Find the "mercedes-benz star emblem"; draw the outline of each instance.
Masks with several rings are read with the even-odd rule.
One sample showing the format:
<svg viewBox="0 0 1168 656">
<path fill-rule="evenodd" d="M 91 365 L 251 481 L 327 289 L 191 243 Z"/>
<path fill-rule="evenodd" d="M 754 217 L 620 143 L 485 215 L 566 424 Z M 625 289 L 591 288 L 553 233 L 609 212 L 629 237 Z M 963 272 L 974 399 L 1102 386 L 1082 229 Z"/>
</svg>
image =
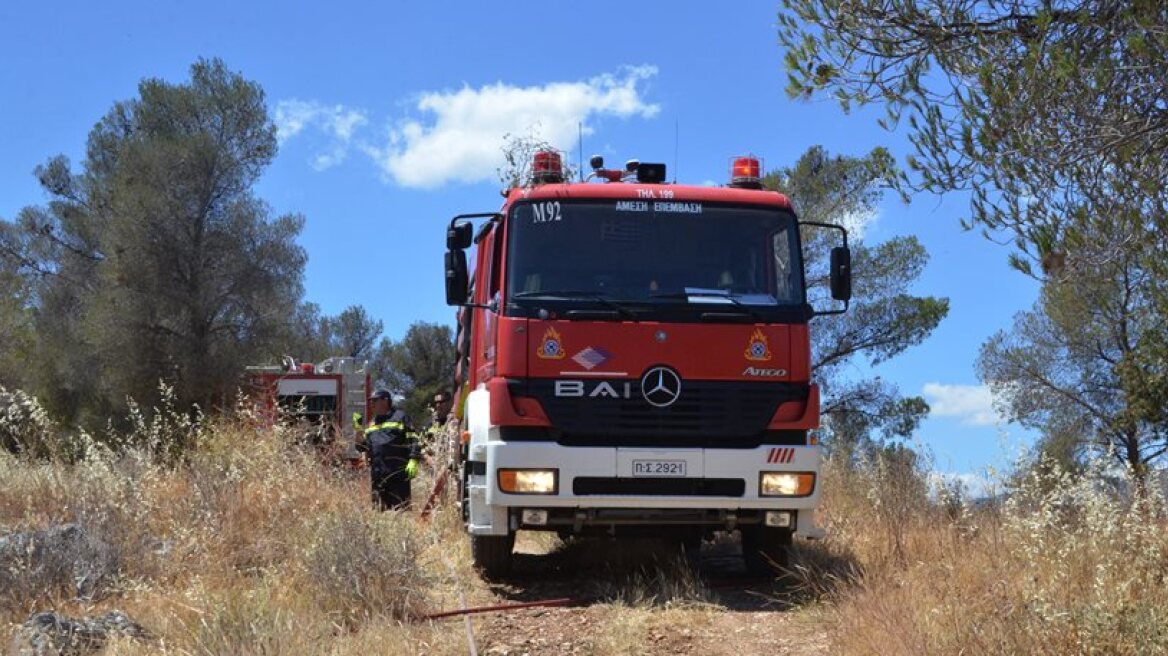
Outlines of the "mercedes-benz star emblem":
<svg viewBox="0 0 1168 656">
<path fill-rule="evenodd" d="M 677 373 L 665 366 L 657 366 L 646 371 L 641 380 L 641 387 L 642 395 L 648 403 L 656 407 L 666 407 L 671 405 L 679 398 L 681 390 L 681 380 Z"/>
</svg>

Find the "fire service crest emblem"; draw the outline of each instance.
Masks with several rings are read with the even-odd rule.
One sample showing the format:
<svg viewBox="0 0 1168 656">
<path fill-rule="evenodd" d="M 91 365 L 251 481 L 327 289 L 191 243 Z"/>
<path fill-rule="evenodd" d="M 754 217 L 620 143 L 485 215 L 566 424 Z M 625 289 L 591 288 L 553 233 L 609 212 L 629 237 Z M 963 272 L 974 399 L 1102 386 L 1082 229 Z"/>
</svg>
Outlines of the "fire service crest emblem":
<svg viewBox="0 0 1168 656">
<path fill-rule="evenodd" d="M 756 329 L 749 339 L 744 355 L 747 360 L 761 362 L 772 360 L 772 354 L 769 348 L 768 339 L 766 335 L 760 329 Z"/>
<path fill-rule="evenodd" d="M 561 335 L 553 328 L 549 327 L 543 336 L 537 355 L 540 359 L 557 360 L 564 359 L 566 355 L 563 345 Z"/>
</svg>

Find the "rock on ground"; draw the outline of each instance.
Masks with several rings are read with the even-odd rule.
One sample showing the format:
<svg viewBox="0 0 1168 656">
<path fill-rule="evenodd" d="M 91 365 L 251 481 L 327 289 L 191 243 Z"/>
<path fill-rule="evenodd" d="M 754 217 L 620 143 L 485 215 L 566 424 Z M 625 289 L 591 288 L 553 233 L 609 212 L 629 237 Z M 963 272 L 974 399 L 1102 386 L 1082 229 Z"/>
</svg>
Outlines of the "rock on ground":
<svg viewBox="0 0 1168 656">
<path fill-rule="evenodd" d="M 75 619 L 53 612 L 35 613 L 15 632 L 9 652 L 15 656 L 79 656 L 99 650 L 113 637 L 129 637 L 147 640 L 150 636 L 146 630 L 121 612 L 115 610 L 96 617 Z"/>
</svg>

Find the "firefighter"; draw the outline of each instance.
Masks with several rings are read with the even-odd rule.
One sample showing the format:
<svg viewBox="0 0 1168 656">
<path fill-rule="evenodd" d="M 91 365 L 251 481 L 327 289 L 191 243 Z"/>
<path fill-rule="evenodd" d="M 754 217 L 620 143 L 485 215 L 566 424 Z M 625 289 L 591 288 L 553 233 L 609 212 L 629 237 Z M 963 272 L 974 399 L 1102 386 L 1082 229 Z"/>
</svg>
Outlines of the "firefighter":
<svg viewBox="0 0 1168 656">
<path fill-rule="evenodd" d="M 446 445 L 441 443 L 444 430 L 452 406 L 448 394 L 440 392 L 434 396 L 429 405 L 430 417 L 422 432 L 425 452 L 425 460 L 428 465 L 433 466 L 435 460 L 442 460 L 447 454 Z"/>
<path fill-rule="evenodd" d="M 410 481 L 417 473 L 418 461 L 417 444 L 412 435 L 413 429 L 409 418 L 402 410 L 394 408 L 393 396 L 388 390 L 378 389 L 370 397 L 369 406 L 372 419 L 361 436 L 357 449 L 367 454 L 370 465 L 371 489 L 374 504 L 382 510 L 408 508 L 411 496 Z"/>
<path fill-rule="evenodd" d="M 434 440 L 445 424 L 451 409 L 451 402 L 449 396 L 445 393 L 438 393 L 433 398 L 430 404 L 431 417 L 425 431 L 427 439 Z"/>
</svg>

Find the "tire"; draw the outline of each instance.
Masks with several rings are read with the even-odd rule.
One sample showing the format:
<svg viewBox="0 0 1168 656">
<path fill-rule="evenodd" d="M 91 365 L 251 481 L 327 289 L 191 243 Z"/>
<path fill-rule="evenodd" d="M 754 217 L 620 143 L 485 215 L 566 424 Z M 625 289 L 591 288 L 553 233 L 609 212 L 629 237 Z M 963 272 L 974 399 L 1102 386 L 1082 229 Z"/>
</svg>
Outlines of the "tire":
<svg viewBox="0 0 1168 656">
<path fill-rule="evenodd" d="M 504 536 L 478 535 L 471 535 L 472 564 L 486 579 L 494 579 L 506 576 L 511 571 L 512 554 L 515 538 L 514 532 Z"/>
<path fill-rule="evenodd" d="M 792 542 L 792 533 L 790 529 L 784 529 L 768 527 L 751 527 L 741 529 L 742 552 L 745 566 L 748 574 L 755 576 L 771 577 L 781 573 L 789 564 L 789 553 Z"/>
</svg>

